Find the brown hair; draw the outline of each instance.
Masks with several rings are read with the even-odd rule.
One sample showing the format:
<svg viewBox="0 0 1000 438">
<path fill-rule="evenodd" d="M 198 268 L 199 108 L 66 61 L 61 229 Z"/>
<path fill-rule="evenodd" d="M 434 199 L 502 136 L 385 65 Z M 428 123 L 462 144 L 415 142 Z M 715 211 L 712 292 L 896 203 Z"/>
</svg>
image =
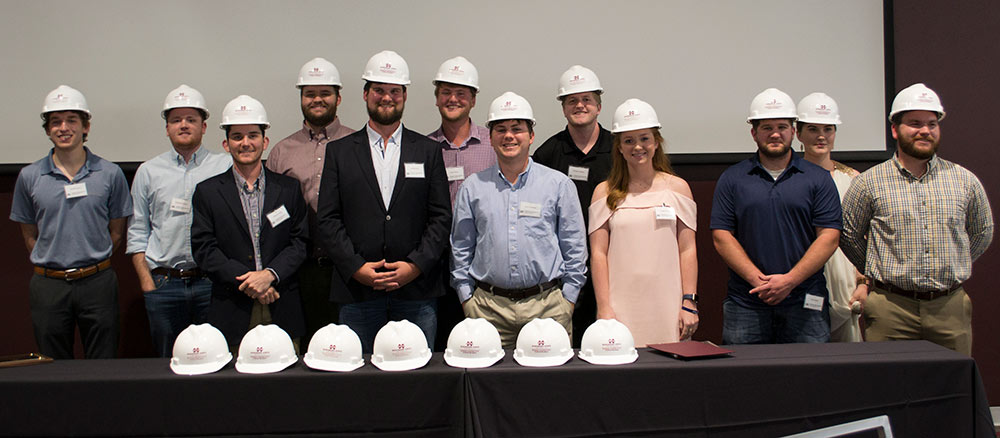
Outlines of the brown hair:
<svg viewBox="0 0 1000 438">
<path fill-rule="evenodd" d="M 90 127 L 90 115 L 85 112 L 77 110 L 65 110 L 70 111 L 78 115 L 81 120 L 81 126 L 86 129 Z M 49 132 L 50 114 L 53 112 L 60 112 L 58 111 L 53 111 L 51 112 L 47 112 L 42 115 L 43 120 L 43 124 L 42 126 L 47 135 Z M 82 142 L 86 142 L 88 134 L 83 132 L 82 138 Z"/>
<path fill-rule="evenodd" d="M 613 138 L 612 165 L 607 181 L 608 188 L 607 205 L 613 212 L 619 204 L 626 197 L 630 180 L 627 163 L 621 153 L 621 133 L 616 133 Z M 674 175 L 669 159 L 664 150 L 663 146 L 665 142 L 658 128 L 651 128 L 657 145 L 657 149 L 652 158 L 652 163 L 654 170 Z"/>
</svg>

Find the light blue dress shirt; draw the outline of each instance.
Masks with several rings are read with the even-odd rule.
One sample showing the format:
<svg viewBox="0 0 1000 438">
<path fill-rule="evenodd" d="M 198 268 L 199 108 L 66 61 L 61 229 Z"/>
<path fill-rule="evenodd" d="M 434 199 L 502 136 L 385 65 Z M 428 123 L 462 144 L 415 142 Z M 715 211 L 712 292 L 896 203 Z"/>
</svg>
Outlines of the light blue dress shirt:
<svg viewBox="0 0 1000 438">
<path fill-rule="evenodd" d="M 185 163 L 183 157 L 172 149 L 140 165 L 133 180 L 132 193 L 134 212 L 129 222 L 126 252 L 130 254 L 145 252 L 145 257 L 150 270 L 157 267 L 174 268 L 193 267 L 195 263 L 191 253 L 190 230 L 192 221 L 191 200 L 196 185 L 207 178 L 226 172 L 232 165 L 231 155 L 209 152 L 203 145 L 192 156 L 189 162 Z M 171 208 L 174 199 L 181 201 Z"/>
<path fill-rule="evenodd" d="M 585 280 L 587 253 L 586 241 L 587 237 L 581 208 L 574 183 L 564 174 L 535 163 L 529 158 L 529 163 L 513 185 L 505 178 L 496 164 L 467 178 L 462 185 L 456 198 L 451 236 L 452 254 L 452 284 L 462 302 L 471 298 L 477 280 L 506 289 L 526 288 L 560 278 L 563 282 L 562 293 L 567 300 L 574 303 Z"/>
<path fill-rule="evenodd" d="M 398 173 L 400 156 L 402 124 L 400 124 L 390 137 L 387 142 L 383 142 L 382 135 L 372 129 L 370 125 L 365 123 L 371 149 L 371 154 L 376 176 L 382 196 L 384 208 L 388 209 Z"/>
</svg>

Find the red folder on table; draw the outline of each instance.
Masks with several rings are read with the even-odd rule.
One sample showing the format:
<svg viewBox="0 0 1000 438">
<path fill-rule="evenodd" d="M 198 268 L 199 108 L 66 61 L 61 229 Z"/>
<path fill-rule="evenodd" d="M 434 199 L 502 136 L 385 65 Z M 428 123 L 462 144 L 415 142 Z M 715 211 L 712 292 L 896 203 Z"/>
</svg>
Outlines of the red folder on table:
<svg viewBox="0 0 1000 438">
<path fill-rule="evenodd" d="M 708 341 L 684 341 L 680 342 L 656 344 L 647 345 L 651 348 L 668 354 L 677 359 L 696 359 L 718 357 L 729 355 L 732 351 L 718 346 Z"/>
</svg>

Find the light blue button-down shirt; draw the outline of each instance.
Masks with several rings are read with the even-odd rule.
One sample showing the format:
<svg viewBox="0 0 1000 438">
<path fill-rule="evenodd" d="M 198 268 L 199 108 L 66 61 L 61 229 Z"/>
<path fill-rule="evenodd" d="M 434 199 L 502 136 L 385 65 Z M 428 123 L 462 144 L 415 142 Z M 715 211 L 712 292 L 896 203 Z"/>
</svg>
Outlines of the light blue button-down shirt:
<svg viewBox="0 0 1000 438">
<path fill-rule="evenodd" d="M 390 137 L 387 142 L 383 142 L 382 135 L 372 129 L 370 125 L 366 123 L 366 129 L 371 149 L 371 154 L 376 176 L 383 199 L 383 205 L 388 209 L 398 172 L 399 167 L 402 123 L 400 124 Z"/>
<path fill-rule="evenodd" d="M 196 186 L 201 181 L 224 172 L 232 165 L 231 155 L 209 152 L 202 146 L 192 156 L 189 162 L 185 163 L 183 157 L 172 149 L 142 164 L 136 172 L 131 190 L 134 209 L 127 233 L 127 254 L 145 252 L 145 257 L 150 270 L 157 267 L 178 268 L 195 266 L 191 252 L 190 231 L 192 220 L 191 199 Z"/>
<path fill-rule="evenodd" d="M 456 198 L 451 236 L 452 254 L 452 284 L 463 303 L 471 297 L 477 280 L 506 289 L 526 288 L 560 278 L 563 282 L 562 292 L 565 298 L 574 303 L 585 280 L 587 253 L 584 221 L 575 186 L 566 175 L 529 160 L 528 165 L 513 185 L 505 179 L 497 164 L 469 177 L 462 185 Z M 533 210 L 536 205 L 540 207 L 536 218 Z"/>
</svg>

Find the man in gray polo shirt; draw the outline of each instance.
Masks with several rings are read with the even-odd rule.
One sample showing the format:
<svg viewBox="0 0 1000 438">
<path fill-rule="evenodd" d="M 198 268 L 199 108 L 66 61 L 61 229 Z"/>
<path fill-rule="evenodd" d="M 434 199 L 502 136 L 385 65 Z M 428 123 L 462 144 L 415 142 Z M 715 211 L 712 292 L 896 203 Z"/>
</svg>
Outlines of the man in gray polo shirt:
<svg viewBox="0 0 1000 438">
<path fill-rule="evenodd" d="M 58 359 L 73 359 L 74 329 L 78 324 L 86 358 L 113 358 L 117 352 L 119 329 L 118 304 L 118 280 L 110 265 L 110 255 L 122 242 L 127 219 L 132 213 L 132 203 L 124 173 L 118 166 L 93 154 L 83 145 L 90 128 L 90 112 L 84 96 L 75 89 L 62 85 L 48 94 L 42 107 L 43 127 L 54 146 L 47 156 L 25 167 L 20 171 L 14 190 L 10 219 L 19 223 L 35 274 L 29 284 L 31 315 L 35 337 L 40 353 Z"/>
</svg>

